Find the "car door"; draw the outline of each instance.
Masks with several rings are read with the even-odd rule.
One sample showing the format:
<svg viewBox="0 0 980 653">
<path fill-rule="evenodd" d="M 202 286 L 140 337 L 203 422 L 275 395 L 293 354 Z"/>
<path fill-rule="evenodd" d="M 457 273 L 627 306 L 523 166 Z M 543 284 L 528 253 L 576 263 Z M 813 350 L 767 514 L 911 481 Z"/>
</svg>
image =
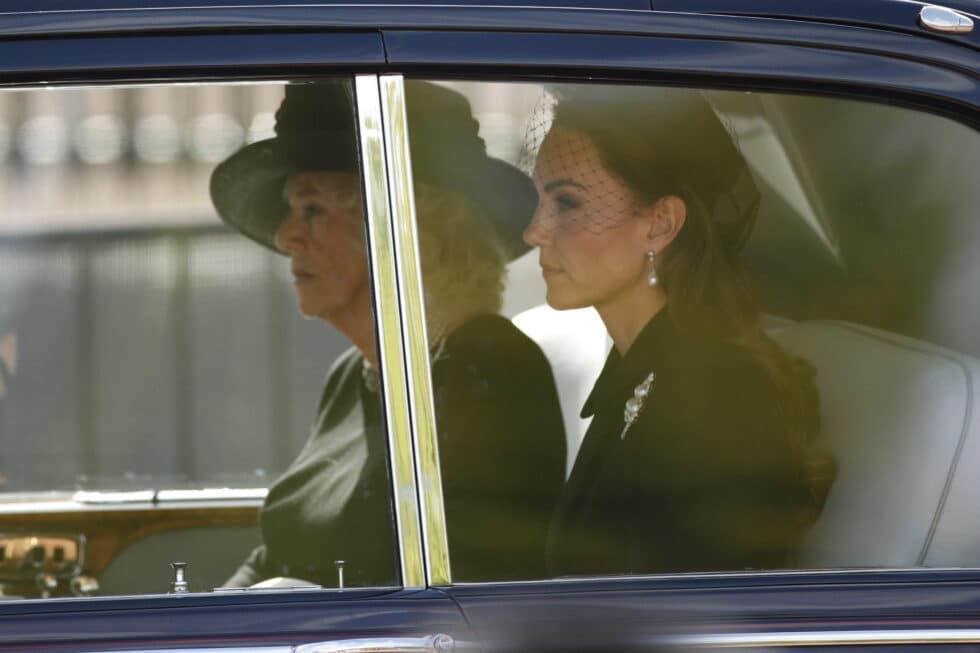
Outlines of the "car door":
<svg viewBox="0 0 980 653">
<path fill-rule="evenodd" d="M 4 650 L 294 650 L 326 650 L 337 645 L 355 650 L 436 651 L 467 635 L 465 624 L 453 601 L 425 586 L 399 323 L 401 319 L 384 143 L 392 140 L 390 106 L 381 103 L 377 76 L 351 73 L 380 67 L 385 59 L 379 33 L 364 30 L 340 32 L 141 34 L 4 40 L 2 101 L 6 142 L 3 166 L 3 379 L 0 406 L 4 453 L 0 516 L 0 647 Z M 317 584 L 286 582 L 286 588 L 220 588 L 263 541 L 257 517 L 269 487 L 317 432 L 313 424 L 325 374 L 351 357 L 349 340 L 298 315 L 288 262 L 267 243 L 265 249 L 220 223 L 207 186 L 216 165 L 258 141 L 274 139 L 275 113 L 285 93 L 312 88 L 338 93 L 356 110 L 340 127 L 362 188 L 350 201 L 358 218 L 350 233 L 363 242 L 349 275 L 367 279 L 381 381 L 369 400 L 382 425 L 373 461 L 393 490 L 373 502 L 379 509 L 361 546 L 382 550 L 395 577 L 364 581 L 356 547 L 329 558 Z M 304 569 L 280 567 L 271 575 L 301 577 Z M 287 544 L 302 537 L 283 531 Z"/>
<path fill-rule="evenodd" d="M 490 151 L 534 175 L 536 150 L 549 133 L 554 104 L 567 95 L 591 103 L 598 96 L 656 91 L 669 98 L 680 87 L 697 91 L 707 101 L 745 157 L 763 201 L 744 252 L 762 299 L 761 324 L 768 338 L 814 367 L 823 426 L 816 441 L 836 458 L 837 476 L 795 559 L 753 570 L 720 567 L 674 568 L 670 573 L 544 574 L 517 584 L 455 573 L 452 494 L 447 463 L 421 471 L 443 477 L 445 509 L 429 526 L 430 581 L 456 599 L 482 638 L 560 648 L 670 645 L 754 648 L 973 644 L 977 639 L 978 592 L 976 526 L 967 515 L 979 489 L 970 477 L 979 429 L 973 411 L 977 373 L 977 235 L 972 180 L 978 147 L 975 37 L 932 34 L 916 22 L 918 7 L 881 2 L 907 21 L 896 31 L 810 20 L 752 18 L 673 12 L 558 11 L 459 14 L 469 31 L 388 28 L 383 33 L 391 67 L 416 80 L 441 83 L 467 97 Z M 569 288 L 547 278 L 571 274 L 554 251 L 541 249 L 540 269 L 535 252 L 510 263 L 502 311 L 545 351 L 554 374 L 569 448 L 568 468 L 578 492 L 596 477 L 576 478 L 575 452 L 589 423 L 578 416 L 612 345 L 588 298 L 579 300 L 585 311 L 551 311 Z M 652 549 L 674 535 L 643 523 L 658 511 L 634 498 L 613 507 L 629 506 L 635 520 L 618 528 L 646 533 Z M 625 550 L 612 545 L 596 567 L 617 569 Z M 507 465 L 522 464 L 509 448 L 494 464 L 508 484 Z M 492 427 L 502 433 L 522 420 L 516 407 Z M 438 381 L 434 380 L 435 410 L 434 434 L 440 433 Z M 533 396 L 543 403 L 554 401 L 544 385 Z M 690 408 L 696 415 L 716 409 L 709 401 Z M 691 468 L 684 477 L 714 481 Z M 440 538 L 448 527 L 448 561 Z M 502 347 L 498 355 L 521 370 Z"/>
<path fill-rule="evenodd" d="M 404 369 L 387 375 L 386 393 L 399 378 L 407 380 L 408 403 L 388 402 L 389 408 L 406 407 L 395 418 L 402 427 L 412 422 L 415 442 L 422 493 L 420 507 L 424 537 L 414 539 L 421 549 L 411 582 L 403 576 L 403 590 L 380 588 L 259 593 L 254 591 L 111 599 L 71 599 L 4 603 L 4 645 L 13 651 L 29 647 L 137 650 L 141 648 L 285 646 L 311 641 L 404 635 L 412 640 L 385 641 L 391 649 L 438 648 L 441 640 L 425 639 L 439 632 L 466 638 L 448 594 L 463 610 L 482 640 L 503 646 L 530 643 L 546 649 L 600 646 L 648 647 L 661 643 L 700 646 L 770 647 L 808 645 L 970 644 L 976 641 L 975 625 L 977 592 L 971 523 L 955 505 L 970 501 L 969 470 L 973 427 L 969 411 L 962 410 L 959 431 L 919 421 L 903 434 L 902 446 L 873 449 L 895 455 L 889 462 L 922 462 L 923 466 L 895 467 L 904 483 L 867 484 L 876 500 L 893 493 L 899 500 L 874 504 L 899 524 L 897 530 L 884 529 L 875 521 L 841 522 L 862 555 L 830 543 L 823 555 L 841 551 L 844 559 L 781 570 L 622 575 L 584 578 L 527 577 L 526 582 L 470 581 L 451 567 L 453 518 L 437 489 L 445 468 L 440 469 L 438 399 L 429 383 L 427 338 L 438 340 L 420 329 L 423 291 L 409 216 L 413 197 L 405 177 L 411 159 L 405 141 L 401 147 L 388 146 L 388 172 L 393 178 L 394 213 L 403 228 L 391 237 L 397 252 L 375 260 L 400 261 L 401 294 L 388 285 L 377 297 L 408 317 L 401 325 L 408 348 Z M 706 91 L 733 91 L 766 96 L 770 154 L 775 145 L 777 166 L 760 166 L 756 173 L 788 170 L 793 174 L 766 178 L 782 192 L 783 209 L 799 232 L 768 234 L 775 240 L 757 245 L 761 264 L 783 245 L 791 257 L 809 264 L 815 256 L 818 276 L 834 259 L 838 222 L 829 221 L 821 185 L 806 181 L 806 163 L 816 167 L 815 176 L 826 184 L 827 173 L 837 171 L 845 180 L 868 161 L 849 152 L 849 166 L 827 166 L 833 159 L 813 153 L 818 144 L 832 150 L 870 126 L 904 135 L 925 124 L 922 134 L 941 135 L 950 151 L 962 143 L 968 154 L 944 168 L 961 173 L 955 189 L 963 191 L 962 172 L 967 171 L 975 108 L 974 51 L 954 43 L 871 29 L 798 21 L 605 11 L 406 8 L 344 9 L 344 27 L 384 24 L 383 39 L 389 62 L 384 72 L 452 82 L 474 108 L 486 146 L 494 157 L 519 163 L 526 137 L 511 117 L 535 115 L 542 82 L 595 83 L 631 82 L 660 87 L 678 84 Z M 909 361 L 881 366 L 889 378 L 917 380 L 922 369 L 948 381 L 961 401 L 948 414 L 971 405 L 973 313 L 971 263 L 975 246 L 968 218 L 957 223 L 951 237 L 928 242 L 934 254 L 941 244 L 959 245 L 949 257 L 916 258 L 911 244 L 926 232 L 899 221 L 893 231 L 881 227 L 888 212 L 879 207 L 870 213 L 868 233 L 849 233 L 849 262 L 897 250 L 904 258 L 877 260 L 838 287 L 817 288 L 832 309 L 815 317 L 844 322 L 842 340 L 831 339 L 830 350 L 865 357 L 873 344 L 882 344 L 885 360 L 894 362 L 895 350 L 921 354 L 925 367 Z M 200 35 L 210 54 L 197 60 L 187 38 L 166 37 L 142 60 L 121 65 L 114 50 L 128 38 L 60 41 L 55 49 L 32 41 L 9 42 L 11 83 L 89 77 L 91 70 L 112 69 L 112 77 L 146 82 L 193 70 L 193 79 L 294 78 L 292 64 L 319 74 L 381 69 L 380 62 L 348 58 L 330 67 L 317 52 L 319 35 L 306 35 L 315 45 L 293 35 L 237 35 L 227 35 L 226 48 L 215 35 Z M 881 323 L 861 317 L 860 308 L 881 292 L 909 287 L 908 270 L 946 281 L 936 293 L 910 294 L 917 306 L 940 306 L 944 310 L 926 315 L 938 321 L 938 330 L 920 331 L 891 314 Z M 776 256 L 759 280 L 768 284 L 765 307 L 778 318 L 808 322 L 813 273 L 786 265 L 786 257 Z M 609 347 L 603 326 L 589 320 L 569 323 L 573 334 L 588 337 L 574 347 L 575 356 L 549 360 L 557 378 L 565 360 L 577 382 L 588 365 L 602 364 Z M 510 318 L 542 302 L 542 290 L 528 281 L 540 273 L 533 255 L 522 270 L 510 269 L 515 288 L 527 285 L 528 297 L 504 297 L 503 310 Z M 798 126 L 819 103 L 812 99 L 826 99 L 838 110 L 820 125 L 842 124 L 850 130 L 809 133 Z M 403 87 L 399 77 L 369 80 L 366 95 L 374 94 L 397 115 Z M 842 96 L 862 107 L 872 101 L 921 112 L 899 116 L 865 112 L 848 122 Z M 792 331 L 793 324 L 777 321 L 773 326 L 791 346 L 794 339 L 818 347 L 826 332 Z M 909 446 L 917 433 L 937 434 L 944 462 Z M 158 21 L 178 30 L 207 12 L 160 11 Z M 133 29 L 132 16 L 120 14 L 87 23 L 89 30 Z M 741 110 L 736 98 L 720 93 L 716 102 L 728 101 L 724 115 L 754 119 L 761 115 L 757 106 Z M 920 180 L 921 168 L 883 168 L 880 161 L 869 166 L 880 176 Z M 565 432 L 573 431 L 580 403 L 566 411 L 561 379 L 556 378 Z M 893 390 L 874 406 L 873 415 L 900 414 Z M 284 52 L 295 43 L 296 59 L 268 70 L 268 52 Z M 910 156 L 894 158 L 888 149 L 871 159 L 919 161 L 929 142 L 918 141 Z M 862 399 L 871 397 L 846 385 L 847 367 L 828 388 Z M 925 406 L 935 406 L 936 395 L 912 392 L 907 384 L 897 386 L 900 397 L 925 396 Z M 503 94 L 518 80 L 540 85 L 528 94 Z M 904 247 L 875 249 L 871 243 L 892 233 Z M 527 333 L 535 332 L 533 314 L 516 321 Z M 806 134 L 808 148 L 795 155 L 789 146 Z M 578 442 L 569 439 L 566 463 L 571 468 Z M 241 27 L 249 21 L 236 13 L 226 24 Z M 937 126 L 938 115 L 954 119 L 949 130 Z M 22 30 L 36 24 L 37 16 L 20 17 Z M 509 111 L 511 96 L 517 96 L 523 113 Z M 935 198 L 936 178 L 930 176 L 927 198 Z M 863 388 L 888 385 L 873 375 Z M 963 267 L 935 270 L 937 260 Z M 353 641 L 351 647 L 380 645 L 378 641 Z M 444 494 L 448 506 L 456 489 L 447 487 Z M 844 504 L 863 495 L 842 493 Z M 932 501 L 932 511 L 924 517 L 920 508 Z M 424 260 L 428 246 L 420 237 L 420 253 Z M 779 104 L 784 93 L 798 104 Z M 895 194 L 899 208 L 909 195 Z M 537 324 L 566 323 L 548 317 Z M 861 369 L 879 370 L 878 364 L 864 364 Z M 346 33 L 340 39 L 358 39 L 357 33 Z M 388 282 L 394 282 L 394 268 L 388 268 Z M 28 57 L 15 48 L 32 48 Z M 938 359 L 952 367 L 935 368 Z M 301 9 L 307 19 L 317 11 Z M 387 366 L 402 360 L 393 354 Z M 145 44 L 144 36 L 127 43 Z M 906 503 L 918 510 L 904 513 Z M 936 387 L 920 383 L 911 389 Z M 386 338 L 399 333 L 388 328 Z"/>
</svg>

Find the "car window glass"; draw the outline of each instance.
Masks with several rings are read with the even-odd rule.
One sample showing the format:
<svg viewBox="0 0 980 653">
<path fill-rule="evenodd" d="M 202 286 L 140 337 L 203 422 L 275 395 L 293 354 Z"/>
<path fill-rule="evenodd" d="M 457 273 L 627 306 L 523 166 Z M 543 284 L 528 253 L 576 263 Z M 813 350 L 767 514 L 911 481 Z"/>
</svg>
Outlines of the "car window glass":
<svg viewBox="0 0 980 653">
<path fill-rule="evenodd" d="M 949 119 L 884 104 L 781 94 L 621 85 L 408 81 L 406 91 L 438 443 L 453 581 L 798 568 L 977 566 L 980 524 L 970 506 L 978 483 L 969 472 L 979 454 L 980 323 L 977 192 L 971 173 L 980 159 L 980 139 L 974 131 Z"/>
<path fill-rule="evenodd" d="M 248 586 L 282 577 L 326 587 L 398 585 L 386 435 L 380 405 L 371 293 L 350 79 L 314 83 L 196 84 L 7 90 L 0 93 L 0 570 L 0 593 L 4 598 L 170 592 L 175 575 L 170 562 L 185 562 L 190 590 Z"/>
</svg>

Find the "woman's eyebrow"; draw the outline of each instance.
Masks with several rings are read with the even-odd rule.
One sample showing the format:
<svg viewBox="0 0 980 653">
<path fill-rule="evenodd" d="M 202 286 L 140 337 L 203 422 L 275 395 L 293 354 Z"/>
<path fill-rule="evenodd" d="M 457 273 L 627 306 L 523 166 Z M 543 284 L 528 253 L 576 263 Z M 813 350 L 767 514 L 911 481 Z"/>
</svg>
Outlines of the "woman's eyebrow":
<svg viewBox="0 0 980 653">
<path fill-rule="evenodd" d="M 303 202 L 308 200 L 312 197 L 316 197 L 316 192 L 310 190 L 305 188 L 301 188 L 291 193 L 284 187 L 282 194 L 282 198 L 286 204 L 289 204 L 291 195 L 297 202 Z"/>
<path fill-rule="evenodd" d="M 562 178 L 547 183 L 544 187 L 545 192 L 550 192 L 564 185 L 569 185 L 583 190 L 587 190 L 586 186 L 580 183 L 567 178 Z"/>
</svg>

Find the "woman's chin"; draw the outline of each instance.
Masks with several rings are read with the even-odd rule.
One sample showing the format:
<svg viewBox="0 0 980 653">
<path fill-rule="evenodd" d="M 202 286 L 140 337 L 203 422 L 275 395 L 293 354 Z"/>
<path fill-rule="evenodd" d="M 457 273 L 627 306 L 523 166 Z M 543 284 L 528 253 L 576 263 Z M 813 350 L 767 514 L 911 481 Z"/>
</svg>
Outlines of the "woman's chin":
<svg viewBox="0 0 980 653">
<path fill-rule="evenodd" d="M 323 312 L 322 302 L 315 301 L 300 295 L 298 298 L 297 307 L 300 314 L 307 319 L 319 318 Z"/>
<path fill-rule="evenodd" d="M 556 310 L 569 310 L 585 308 L 593 305 L 589 302 L 581 297 L 576 297 L 570 294 L 557 291 L 549 288 L 546 294 L 546 303 L 552 308 Z"/>
</svg>

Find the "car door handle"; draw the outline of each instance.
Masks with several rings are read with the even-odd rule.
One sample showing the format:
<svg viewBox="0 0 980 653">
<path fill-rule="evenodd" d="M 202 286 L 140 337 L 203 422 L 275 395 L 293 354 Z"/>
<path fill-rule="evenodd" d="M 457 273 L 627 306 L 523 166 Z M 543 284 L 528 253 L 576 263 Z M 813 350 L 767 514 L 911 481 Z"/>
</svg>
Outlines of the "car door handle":
<svg viewBox="0 0 980 653">
<path fill-rule="evenodd" d="M 455 648 L 455 642 L 451 636 L 444 634 L 438 634 L 424 637 L 342 639 L 301 645 L 294 648 L 294 653 L 452 653 Z"/>
</svg>

